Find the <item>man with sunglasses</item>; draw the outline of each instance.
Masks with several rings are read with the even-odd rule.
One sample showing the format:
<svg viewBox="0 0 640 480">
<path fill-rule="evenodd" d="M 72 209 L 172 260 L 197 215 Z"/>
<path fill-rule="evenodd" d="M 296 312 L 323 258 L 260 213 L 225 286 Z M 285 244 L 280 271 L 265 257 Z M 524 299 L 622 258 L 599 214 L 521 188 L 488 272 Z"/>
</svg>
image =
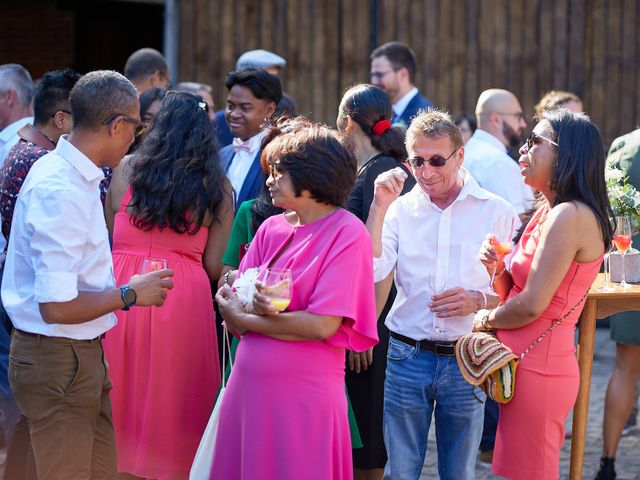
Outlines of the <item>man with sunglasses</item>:
<svg viewBox="0 0 640 480">
<path fill-rule="evenodd" d="M 15 206 L 2 286 L 2 300 L 13 325 L 8 375 L 11 387 L 21 412 L 27 419 L 38 477 L 73 479 L 112 479 L 116 472 L 114 436 L 109 395 L 111 386 L 101 341 L 104 335 L 115 323 L 114 310 L 145 305 L 162 305 L 169 289 L 173 287 L 170 269 L 134 276 L 125 285 L 115 286 L 110 248 L 98 185 L 104 177 L 101 167 L 115 167 L 128 150 L 140 125 L 138 95 L 133 85 L 121 74 L 111 71 L 89 72 L 77 82 L 68 96 L 74 124 L 71 134 L 60 136 L 55 149 L 38 160 L 31 169 L 20 190 Z"/>
<path fill-rule="evenodd" d="M 477 130 L 465 146 L 465 167 L 482 187 L 508 201 L 520 215 L 532 208 L 534 200 L 532 188 L 524 184 L 519 165 L 508 155 L 508 150 L 518 149 L 522 143 L 522 133 L 527 124 L 519 101 L 513 93 L 502 89 L 490 89 L 481 93 L 476 104 Z"/>
<path fill-rule="evenodd" d="M 441 479 L 475 479 L 475 459 L 481 436 L 485 395 L 480 388 L 472 388 L 463 378 L 456 362 L 454 344 L 459 337 L 471 332 L 475 312 L 498 305 L 497 297 L 488 293 L 486 271 L 478 260 L 478 251 L 487 234 L 517 216 L 512 207 L 502 199 L 481 188 L 462 166 L 465 150 L 460 132 L 447 113 L 429 109 L 415 117 L 407 131 L 406 146 L 416 185 L 411 191 L 399 197 L 407 175 L 400 168 L 385 172 L 376 179 L 374 197 L 367 222 L 374 250 L 374 276 L 377 282 L 383 279 L 394 269 L 398 294 L 385 322 L 390 334 L 384 396 L 383 432 L 388 455 L 384 479 L 415 480 L 420 477 L 432 415 L 435 411 L 439 474 Z"/>
</svg>

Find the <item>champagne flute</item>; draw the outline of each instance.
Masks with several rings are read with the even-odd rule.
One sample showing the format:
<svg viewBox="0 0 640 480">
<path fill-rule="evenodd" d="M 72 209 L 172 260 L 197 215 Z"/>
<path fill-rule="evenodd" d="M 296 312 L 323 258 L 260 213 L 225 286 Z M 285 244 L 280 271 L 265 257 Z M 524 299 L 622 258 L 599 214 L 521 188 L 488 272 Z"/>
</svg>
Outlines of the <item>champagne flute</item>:
<svg viewBox="0 0 640 480">
<path fill-rule="evenodd" d="M 632 240 L 630 220 L 628 216 L 616 216 L 616 227 L 613 241 L 616 247 L 621 254 L 622 269 L 621 274 L 621 281 L 618 288 L 625 289 L 630 288 L 630 285 L 626 283 L 625 272 L 625 255 L 631 246 Z"/>
<path fill-rule="evenodd" d="M 168 267 L 168 263 L 166 259 L 160 258 L 144 258 L 140 272 L 142 274 L 143 274 L 160 270 L 167 269 Z"/>
<path fill-rule="evenodd" d="M 259 275 L 259 279 L 264 285 L 263 293 L 270 297 L 272 305 L 279 311 L 285 310 L 290 304 L 292 297 L 292 273 L 290 269 L 286 268 L 268 268 Z"/>
<path fill-rule="evenodd" d="M 512 251 L 511 244 L 514 232 L 515 222 L 515 217 L 507 214 L 499 214 L 494 224 L 493 233 L 494 239 L 492 239 L 491 243 L 498 257 L 502 258 L 509 254 Z M 491 275 L 489 287 L 492 292 L 497 268 L 497 263 Z"/>
</svg>

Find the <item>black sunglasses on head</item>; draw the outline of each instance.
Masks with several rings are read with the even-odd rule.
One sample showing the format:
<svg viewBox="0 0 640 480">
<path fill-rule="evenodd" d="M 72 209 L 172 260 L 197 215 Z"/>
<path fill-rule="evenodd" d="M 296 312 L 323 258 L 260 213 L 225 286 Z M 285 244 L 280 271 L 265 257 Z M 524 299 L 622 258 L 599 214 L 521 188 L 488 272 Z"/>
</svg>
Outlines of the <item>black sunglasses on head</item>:
<svg viewBox="0 0 640 480">
<path fill-rule="evenodd" d="M 426 163 L 433 167 L 443 167 L 446 163 L 454 154 L 459 148 L 458 146 L 447 158 L 445 158 L 438 154 L 434 155 L 427 160 L 421 157 L 412 157 L 407 159 L 407 161 L 411 167 L 416 168 L 420 168 Z"/>
</svg>

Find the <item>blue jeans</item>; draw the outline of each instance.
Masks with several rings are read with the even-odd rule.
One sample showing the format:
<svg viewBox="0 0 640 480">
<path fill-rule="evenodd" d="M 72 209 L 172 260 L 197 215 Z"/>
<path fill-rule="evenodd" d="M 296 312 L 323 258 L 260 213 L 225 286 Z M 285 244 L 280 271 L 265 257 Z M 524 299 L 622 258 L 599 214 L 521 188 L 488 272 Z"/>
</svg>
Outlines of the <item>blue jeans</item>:
<svg viewBox="0 0 640 480">
<path fill-rule="evenodd" d="M 438 355 L 404 343 L 392 337 L 389 344 L 384 392 L 384 416 L 383 425 L 384 439 L 388 454 L 388 459 L 384 472 L 384 480 L 417 480 L 420 476 L 427 448 L 427 441 L 432 415 L 435 409 L 436 440 L 438 455 L 438 467 L 440 479 L 462 480 L 475 478 L 475 466 L 476 456 L 482 433 L 484 405 L 487 396 L 482 390 L 467 383 L 461 375 L 455 357 Z"/>
</svg>

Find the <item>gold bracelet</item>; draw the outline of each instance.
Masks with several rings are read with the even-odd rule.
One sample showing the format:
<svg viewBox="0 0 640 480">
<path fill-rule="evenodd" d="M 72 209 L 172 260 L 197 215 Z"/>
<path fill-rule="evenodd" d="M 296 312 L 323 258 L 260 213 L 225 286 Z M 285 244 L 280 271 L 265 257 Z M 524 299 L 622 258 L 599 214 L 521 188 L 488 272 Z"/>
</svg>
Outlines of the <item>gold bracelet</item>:
<svg viewBox="0 0 640 480">
<path fill-rule="evenodd" d="M 495 274 L 493 279 L 501 277 L 505 272 L 506 271 L 506 267 L 504 265 L 500 272 Z"/>
</svg>

